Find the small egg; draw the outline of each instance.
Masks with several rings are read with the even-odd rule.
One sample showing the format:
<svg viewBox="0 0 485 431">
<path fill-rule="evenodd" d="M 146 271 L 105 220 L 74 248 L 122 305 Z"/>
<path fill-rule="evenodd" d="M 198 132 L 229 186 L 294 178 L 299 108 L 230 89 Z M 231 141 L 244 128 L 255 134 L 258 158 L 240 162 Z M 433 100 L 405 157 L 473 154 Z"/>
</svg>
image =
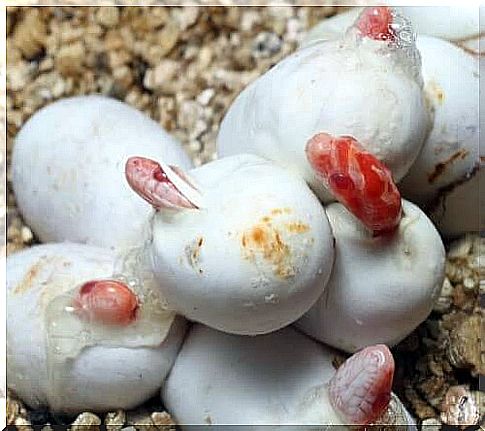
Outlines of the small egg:
<svg viewBox="0 0 485 431">
<path fill-rule="evenodd" d="M 397 397 L 390 391 L 394 372 L 394 361 L 388 348 L 382 345 L 370 347 L 352 356 L 336 371 L 332 361 L 340 354 L 329 347 L 318 343 L 290 327 L 268 334 L 255 337 L 248 337 L 227 334 L 196 324 L 191 328 L 174 366 L 161 393 L 164 404 L 184 430 L 197 425 L 230 426 L 243 424 L 251 430 L 321 428 L 327 426 L 338 425 L 338 429 L 356 429 L 353 425 L 374 424 L 390 424 L 408 425 L 410 430 L 416 430 L 414 421 Z"/>
<path fill-rule="evenodd" d="M 363 228 L 357 219 L 340 204 L 330 204 L 326 210 L 336 242 L 336 257 L 333 270 L 325 292 L 316 303 L 296 324 L 303 332 L 320 341 L 337 348 L 350 352 L 378 343 L 383 343 L 392 346 L 407 336 L 428 316 L 439 293 L 444 279 L 445 251 L 439 235 L 432 223 L 419 208 L 407 201 L 403 201 L 403 216 L 396 231 L 385 236 L 376 237 Z"/>
<path fill-rule="evenodd" d="M 156 123 L 140 112 L 124 103 L 103 96 L 82 96 L 59 100 L 49 105 L 34 114 L 21 129 L 15 140 L 12 158 L 12 182 L 18 206 L 26 222 L 42 242 L 70 241 L 112 248 L 126 248 L 140 245 L 149 236 L 149 220 L 154 212 L 149 205 L 135 197 L 124 180 L 124 166 L 127 159 L 136 153 L 148 157 L 159 158 L 185 169 L 193 166 L 178 142 Z"/>
<path fill-rule="evenodd" d="M 51 411 L 73 414 L 91 410 L 100 412 L 121 409 L 131 409 L 145 401 L 159 390 L 175 359 L 185 333 L 185 320 L 174 313 L 163 310 L 150 294 L 151 285 L 141 283 L 136 292 L 112 278 L 117 259 L 113 252 L 88 245 L 61 243 L 35 246 L 8 256 L 7 261 L 7 358 L 8 386 L 31 408 L 48 407 Z M 133 313 L 136 308 L 136 319 Z"/>
</svg>

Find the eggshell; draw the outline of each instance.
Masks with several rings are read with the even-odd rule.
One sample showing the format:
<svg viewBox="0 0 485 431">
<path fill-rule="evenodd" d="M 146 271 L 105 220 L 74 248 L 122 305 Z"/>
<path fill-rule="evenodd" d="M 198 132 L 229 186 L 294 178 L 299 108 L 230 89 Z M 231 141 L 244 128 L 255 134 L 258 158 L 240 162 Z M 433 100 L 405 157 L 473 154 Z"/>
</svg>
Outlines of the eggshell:
<svg viewBox="0 0 485 431">
<path fill-rule="evenodd" d="M 331 348 L 316 343 L 290 327 L 270 334 L 256 337 L 247 337 L 225 334 L 200 325 L 194 325 L 185 342 L 162 391 L 162 400 L 177 422 L 182 425 L 182 429 L 189 429 L 190 425 L 203 425 L 211 429 L 225 425 L 245 425 L 245 429 L 257 430 L 270 429 L 281 429 L 281 425 L 292 425 L 292 429 L 299 425 L 329 425 L 345 423 L 330 403 L 326 385 L 335 373 L 332 361 L 336 354 Z M 393 412 L 389 415 L 398 423 L 413 423 L 396 396 L 392 404 Z"/>
<path fill-rule="evenodd" d="M 18 206 L 25 220 L 42 242 L 70 241 L 112 248 L 121 248 L 139 245 L 148 233 L 148 221 L 153 212 L 150 206 L 136 197 L 124 180 L 124 165 L 128 157 L 134 154 L 163 159 L 167 163 L 190 169 L 191 163 L 178 142 L 153 121 L 140 112 L 121 102 L 101 96 L 84 96 L 65 99 L 51 104 L 34 114 L 22 128 L 15 140 L 12 159 L 12 182 Z"/>
<path fill-rule="evenodd" d="M 416 42 L 422 56 L 424 89 L 428 103 L 434 119 L 432 128 L 418 157 L 399 187 L 404 197 L 425 207 L 437 198 L 442 191 L 470 176 L 471 172 L 476 168 L 479 162 L 479 67 L 478 60 L 458 47 L 448 42 L 428 36 L 420 36 Z"/>
<path fill-rule="evenodd" d="M 252 155 L 241 155 L 215 161 L 193 170 L 189 174 L 201 192 L 203 205 L 200 209 L 160 210 L 153 220 L 152 267 L 158 279 L 161 291 L 170 308 L 189 318 L 226 332 L 255 335 L 273 331 L 294 321 L 310 308 L 323 291 L 333 264 L 333 249 L 332 236 L 326 215 L 318 200 L 302 179 L 267 161 Z"/>
<path fill-rule="evenodd" d="M 418 34 L 428 35 L 452 41 L 457 41 L 478 35 L 479 31 L 479 8 L 475 6 L 403 6 L 399 1 L 389 1 L 385 3 L 391 4 L 395 3 L 399 4 L 399 8 L 412 22 Z"/>
<path fill-rule="evenodd" d="M 59 368 L 60 362 L 48 362 L 54 357 L 47 352 L 50 344 L 47 329 L 47 314 L 53 299 L 88 280 L 110 277 L 113 272 L 114 256 L 110 251 L 86 245 L 63 243 L 36 246 L 9 256 L 7 260 L 7 358 L 8 386 L 33 408 L 45 406 L 56 412 L 75 413 L 88 410 L 102 411 L 133 408 L 153 395 L 160 387 L 174 362 L 185 332 L 185 323 L 181 317 L 175 320 L 162 344 L 152 345 L 144 342 L 144 334 L 140 334 L 136 346 L 86 344 L 77 356 L 69 359 Z M 74 334 L 73 343 L 83 343 L 82 334 Z"/>
<path fill-rule="evenodd" d="M 425 214 L 410 202 L 403 201 L 403 217 L 397 231 L 390 237 L 372 237 L 341 204 L 331 204 L 326 209 L 336 242 L 336 253 L 334 267 L 325 292 L 315 305 L 297 322 L 297 326 L 305 333 L 322 342 L 349 352 L 353 352 L 365 346 L 381 343 L 392 346 L 407 336 L 427 317 L 441 288 L 444 276 L 445 250 L 438 233 Z"/>
<path fill-rule="evenodd" d="M 369 151 L 390 168 L 396 181 L 404 176 L 421 149 L 429 124 L 421 86 L 418 55 L 413 62 L 409 59 L 416 53 L 410 44 L 408 54 L 389 48 L 384 42 L 365 39 L 356 46 L 353 40 L 339 40 L 317 43 L 302 49 L 287 57 L 246 88 L 236 99 L 223 119 L 217 141 L 219 155 L 223 157 L 243 152 L 250 152 L 271 160 L 302 175 L 321 199 L 327 202 L 332 198 L 313 172 L 305 156 L 305 144 L 315 133 L 324 132 L 335 136 L 352 135 Z"/>
<path fill-rule="evenodd" d="M 304 47 L 318 41 L 330 40 L 339 38 L 353 22 L 357 19 L 364 9 L 363 7 L 354 7 L 344 12 L 340 12 L 333 16 L 323 20 L 309 29 L 302 41 L 300 46 Z"/>
<path fill-rule="evenodd" d="M 485 231 L 485 200 L 483 196 L 483 190 L 485 190 L 485 167 L 482 162 L 478 169 L 471 178 L 460 184 L 456 185 L 442 195 L 430 213 L 430 217 L 436 225 L 442 235 L 449 238 L 453 238 L 468 233 L 479 233 Z"/>
</svg>

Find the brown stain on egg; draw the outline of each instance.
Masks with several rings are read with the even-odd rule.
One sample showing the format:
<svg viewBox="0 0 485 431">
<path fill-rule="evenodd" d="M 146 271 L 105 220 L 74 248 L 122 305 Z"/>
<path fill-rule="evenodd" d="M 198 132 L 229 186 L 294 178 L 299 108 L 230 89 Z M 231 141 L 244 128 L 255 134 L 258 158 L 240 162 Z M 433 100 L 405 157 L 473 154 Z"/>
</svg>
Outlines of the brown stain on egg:
<svg viewBox="0 0 485 431">
<path fill-rule="evenodd" d="M 190 266 L 200 274 L 204 271 L 199 267 L 200 261 L 200 257 L 201 249 L 204 244 L 204 237 L 197 237 L 192 243 L 188 244 L 185 248 L 185 254 L 188 262 Z"/>
<path fill-rule="evenodd" d="M 434 100 L 440 105 L 442 105 L 444 101 L 445 97 L 445 94 L 442 88 L 434 81 L 430 81 L 428 84 L 426 89 L 430 97 Z"/>
<path fill-rule="evenodd" d="M 252 230 L 251 235 L 251 239 L 260 246 L 262 246 L 265 241 L 267 241 L 267 235 L 263 228 L 259 227 L 256 227 Z"/>
<path fill-rule="evenodd" d="M 277 224 L 275 218 L 292 212 L 290 208 L 278 208 L 272 210 L 269 215 L 264 216 L 254 225 L 242 233 L 241 238 L 241 245 L 243 257 L 248 260 L 255 262 L 257 257 L 261 257 L 266 262 L 272 266 L 273 272 L 277 277 L 284 279 L 292 277 L 297 273 L 292 261 L 292 252 L 290 247 L 284 240 L 284 234 L 297 235 L 305 233 L 309 231 L 310 227 L 300 221 L 293 221 L 285 223 L 279 222 Z"/>
<path fill-rule="evenodd" d="M 463 159 L 469 155 L 469 151 L 464 149 L 460 149 L 460 150 L 451 155 L 450 157 L 442 162 L 436 163 L 434 170 L 428 176 L 428 182 L 432 184 L 438 178 L 444 173 L 447 167 L 459 159 L 463 160 Z"/>
<path fill-rule="evenodd" d="M 43 256 L 31 266 L 22 279 L 16 286 L 13 291 L 14 294 L 22 294 L 34 288 L 36 280 L 47 264 L 48 266 L 53 259 Z"/>
</svg>

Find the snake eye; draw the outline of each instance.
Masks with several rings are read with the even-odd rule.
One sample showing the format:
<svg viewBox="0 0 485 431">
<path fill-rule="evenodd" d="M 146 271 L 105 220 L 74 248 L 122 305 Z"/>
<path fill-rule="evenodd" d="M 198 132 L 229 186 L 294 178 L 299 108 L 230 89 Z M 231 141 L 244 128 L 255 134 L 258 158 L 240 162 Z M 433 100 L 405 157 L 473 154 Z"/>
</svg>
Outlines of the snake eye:
<svg viewBox="0 0 485 431">
<path fill-rule="evenodd" d="M 354 183 L 350 177 L 346 175 L 341 173 L 336 173 L 338 174 L 334 174 L 330 175 L 329 180 L 329 184 L 330 184 L 332 188 L 342 191 L 349 191 L 354 190 L 355 186 L 356 185 Z"/>
</svg>

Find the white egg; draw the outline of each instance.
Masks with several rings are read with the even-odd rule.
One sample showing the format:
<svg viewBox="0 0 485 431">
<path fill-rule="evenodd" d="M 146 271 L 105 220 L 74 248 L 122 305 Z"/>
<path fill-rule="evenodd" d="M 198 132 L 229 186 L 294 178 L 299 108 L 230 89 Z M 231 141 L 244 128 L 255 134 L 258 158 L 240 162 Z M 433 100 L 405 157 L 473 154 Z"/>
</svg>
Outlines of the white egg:
<svg viewBox="0 0 485 431">
<path fill-rule="evenodd" d="M 318 41 L 337 39 L 343 35 L 347 28 L 357 19 L 364 9 L 363 7 L 354 7 L 346 11 L 338 13 L 331 17 L 326 18 L 308 30 L 301 43 L 302 48 Z"/>
<path fill-rule="evenodd" d="M 254 337 L 249 337 L 225 334 L 200 325 L 194 325 L 188 336 L 162 391 L 162 401 L 183 429 L 191 429 L 190 425 L 202 425 L 211 429 L 241 425 L 250 430 L 279 429 L 284 425 L 300 430 L 303 425 L 320 426 L 364 423 L 371 413 L 369 408 L 375 400 L 375 394 L 379 393 L 381 400 L 391 395 L 391 401 L 384 414 L 372 422 L 413 426 L 414 422 L 398 399 L 389 392 L 394 365 L 391 355 L 385 346 L 375 346 L 351 358 L 336 372 L 332 362 L 337 353 L 331 349 L 317 343 L 292 328 L 286 328 L 270 334 Z M 364 415 L 356 418 L 355 413 Z"/>
<path fill-rule="evenodd" d="M 478 60 L 458 47 L 446 41 L 427 36 L 420 36 L 417 41 L 417 45 L 422 55 L 424 90 L 433 119 L 433 126 L 418 157 L 399 187 L 404 197 L 426 208 L 430 204 L 445 190 L 469 177 L 479 164 L 479 67 Z"/>
<path fill-rule="evenodd" d="M 274 161 L 301 174 L 321 198 L 328 202 L 331 197 L 311 168 L 305 156 L 305 145 L 316 133 L 323 132 L 333 135 L 350 135 L 357 139 L 367 151 L 371 152 L 391 170 L 396 181 L 404 176 L 420 151 L 429 126 L 429 120 L 422 92 L 419 55 L 415 49 L 413 41 L 409 40 L 399 48 L 389 46 L 387 42 L 356 36 L 355 31 L 347 33 L 345 37 L 314 44 L 299 50 L 279 63 L 247 87 L 236 99 L 223 120 L 217 140 L 219 156 L 226 156 L 244 152 L 250 152 Z M 403 32 L 410 30 L 403 27 Z"/>
<path fill-rule="evenodd" d="M 479 7 L 473 6 L 402 6 L 402 3 L 398 1 L 385 1 L 389 4 L 396 3 L 401 11 L 410 19 L 415 27 L 418 34 L 428 35 L 452 41 L 458 41 L 479 35 Z"/>
<path fill-rule="evenodd" d="M 140 244 L 148 233 L 148 221 L 153 212 L 150 206 L 136 198 L 124 180 L 124 165 L 127 158 L 135 153 L 149 157 L 162 158 L 168 163 L 190 169 L 191 163 L 178 142 L 153 121 L 137 110 L 123 103 L 102 96 L 84 96 L 65 99 L 53 103 L 34 114 L 21 129 L 14 144 L 12 163 L 13 186 L 19 208 L 25 220 L 42 242 L 70 241 L 113 248 L 129 247 Z"/>
<path fill-rule="evenodd" d="M 189 318 L 226 332 L 254 335 L 273 331 L 291 323 L 307 311 L 321 294 L 329 277 L 333 262 L 333 239 L 326 215 L 317 198 L 300 178 L 271 163 L 253 155 L 241 155 L 215 161 L 190 171 L 190 176 L 201 192 L 202 203 L 200 209 L 160 210 L 153 219 L 153 236 L 151 248 L 152 268 L 158 279 L 162 293 L 170 308 Z"/>
<path fill-rule="evenodd" d="M 317 303 L 297 322 L 297 326 L 307 334 L 320 341 L 349 352 L 353 352 L 363 347 L 378 343 L 394 345 L 404 338 L 426 319 L 441 288 L 444 276 L 445 251 L 439 235 L 433 225 L 420 209 L 407 201 L 403 201 L 403 216 L 397 231 L 387 237 L 372 237 L 341 204 L 331 204 L 326 209 L 336 242 L 335 263 L 330 279 L 324 293 Z"/>
<path fill-rule="evenodd" d="M 72 295 L 86 281 L 110 278 L 113 273 L 115 257 L 112 252 L 92 246 L 64 243 L 35 246 L 9 256 L 7 260 L 7 358 L 8 386 L 33 408 L 45 406 L 56 412 L 75 413 L 88 410 L 101 411 L 132 408 L 148 399 L 159 389 L 174 362 L 185 332 L 184 320 L 170 312 L 153 313 L 157 305 L 140 302 L 135 322 L 126 326 L 99 324 L 88 322 L 69 313 Z"/>
</svg>

